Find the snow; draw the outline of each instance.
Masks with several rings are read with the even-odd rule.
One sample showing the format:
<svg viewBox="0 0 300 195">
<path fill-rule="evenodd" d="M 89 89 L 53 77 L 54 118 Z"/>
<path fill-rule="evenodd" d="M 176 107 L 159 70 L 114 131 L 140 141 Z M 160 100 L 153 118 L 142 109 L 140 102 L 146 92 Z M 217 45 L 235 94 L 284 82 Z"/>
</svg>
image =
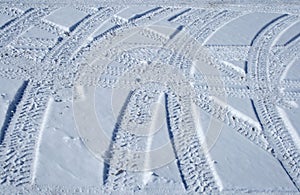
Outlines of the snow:
<svg viewBox="0 0 300 195">
<path fill-rule="evenodd" d="M 65 31 L 69 32 L 74 30 L 75 29 L 77 24 L 87 16 L 87 14 L 83 12 L 70 7 L 64 7 L 56 10 L 52 13 L 43 19 L 46 21 L 57 26 L 61 28 Z"/>
<path fill-rule="evenodd" d="M 0 13 L 0 28 L 4 28 L 2 27 L 14 18 L 10 16 L 2 13 Z"/>
<path fill-rule="evenodd" d="M 58 38 L 55 35 L 45 30 L 39 29 L 41 28 L 33 27 L 29 29 L 24 33 L 21 35 L 25 37 L 35 38 L 52 39 Z"/>
<path fill-rule="evenodd" d="M 38 150 L 37 152 L 38 158 L 36 165 L 35 182 L 39 185 L 48 185 L 81 186 L 97 186 L 102 183 L 102 176 L 95 174 L 96 172 L 101 173 L 103 165 L 87 151 L 77 132 L 75 122 L 72 113 L 72 102 L 55 102 L 50 99 L 49 110 L 46 114 L 46 121 L 43 127 Z"/>
<path fill-rule="evenodd" d="M 121 18 L 125 20 L 126 21 L 128 21 L 135 16 L 137 16 L 142 15 L 148 11 L 153 10 L 151 9 L 155 9 L 155 7 L 141 6 L 132 6 L 127 8 L 126 8 L 123 10 L 122 10 L 116 14 L 116 16 Z"/>
<path fill-rule="evenodd" d="M 98 36 L 111 29 L 117 25 L 115 24 L 110 21 L 106 21 L 104 22 L 96 29 L 94 31 L 89 37 L 89 40 L 92 40 Z"/>
<path fill-rule="evenodd" d="M 296 59 L 291 65 L 290 67 L 289 65 L 289 68 L 285 76 L 286 79 L 297 80 L 299 78 L 300 70 L 300 59 Z"/>
<path fill-rule="evenodd" d="M 225 1 L 221 3 L 204 1 L 172 2 L 158 0 L 143 3 L 134 1 L 76 2 L 43 2 L 27 0 L 23 2 L 16 1 L 13 5 L 6 1 L 0 2 L 0 190 L 2 194 L 240 194 L 244 193 L 263 194 L 297 194 L 300 190 L 300 81 L 299 2 L 288 3 L 278 2 L 271 4 L 267 2 Z"/>
<path fill-rule="evenodd" d="M 277 160 L 254 145 L 244 138 L 241 139 L 239 135 L 231 129 L 225 126 L 222 131 L 217 143 L 215 144 L 210 153 L 211 153 L 212 158 L 215 162 L 214 166 L 221 180 L 225 190 L 228 189 L 250 189 L 254 191 L 258 191 L 261 189 L 295 190 L 295 188 L 286 174 L 279 164 Z M 279 179 L 274 178 L 281 178 Z"/>
<path fill-rule="evenodd" d="M 264 27 L 267 23 L 280 16 L 280 14 L 272 13 L 251 13 L 240 17 L 239 18 L 229 22 L 229 23 L 224 26 L 218 31 L 210 37 L 206 43 L 206 44 L 211 45 L 250 45 L 251 41 L 255 36 L 258 31 Z"/>
<path fill-rule="evenodd" d="M 241 112 L 240 115 L 244 115 L 246 117 L 245 119 L 249 121 L 253 121 L 254 123 L 258 123 L 257 118 L 253 110 L 253 107 L 250 101 L 246 101 L 241 98 L 231 97 L 229 98 L 227 98 L 227 102 L 230 106 L 231 104 L 233 108 Z"/>
<path fill-rule="evenodd" d="M 297 36 L 299 36 L 300 22 L 297 22 L 297 23 L 293 25 L 285 31 L 281 37 L 279 38 L 278 43 L 279 45 L 283 45 L 287 43 Z"/>
<path fill-rule="evenodd" d="M 168 23 L 166 22 L 168 21 L 160 21 L 150 26 L 149 29 L 160 34 L 166 38 L 169 39 L 177 33 L 182 30 L 183 27 L 179 25 L 177 26 L 173 26 Z"/>
<path fill-rule="evenodd" d="M 7 126 L 7 120 L 5 124 L 5 120 L 6 120 L 8 119 L 6 118 L 11 116 L 11 112 L 14 112 L 11 105 L 13 104 L 15 99 L 16 99 L 18 89 L 20 88 L 23 82 L 23 81 L 18 80 L 14 80 L 10 79 L 0 78 L 0 84 L 1 82 L 0 89 L 0 96 L 1 94 L 0 101 L 0 123 L 1 127 L 0 138 L 1 141 L 0 142 L 2 142 L 6 132 Z"/>
</svg>

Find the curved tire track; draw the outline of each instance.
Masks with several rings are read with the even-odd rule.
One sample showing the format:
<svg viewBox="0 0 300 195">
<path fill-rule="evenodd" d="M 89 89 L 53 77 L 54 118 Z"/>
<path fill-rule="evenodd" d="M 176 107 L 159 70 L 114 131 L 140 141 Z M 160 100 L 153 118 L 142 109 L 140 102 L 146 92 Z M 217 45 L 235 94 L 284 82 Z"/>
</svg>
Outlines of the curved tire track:
<svg viewBox="0 0 300 195">
<path fill-rule="evenodd" d="M 263 132 L 265 135 L 272 148 L 274 148 L 273 155 L 279 162 L 299 192 L 300 190 L 300 159 L 299 150 L 295 145 L 294 141 L 284 123 L 280 117 L 273 102 L 274 101 L 269 90 L 269 84 L 272 84 L 269 80 L 269 66 L 271 65 L 268 60 L 268 55 L 273 42 L 278 34 L 299 18 L 295 16 L 283 15 L 275 20 L 263 29 L 260 32 L 252 41 L 252 47 L 249 53 L 250 77 L 259 84 L 255 86 L 251 86 L 252 90 L 262 91 L 265 95 L 264 99 L 254 101 L 254 104 L 263 127 Z"/>
</svg>

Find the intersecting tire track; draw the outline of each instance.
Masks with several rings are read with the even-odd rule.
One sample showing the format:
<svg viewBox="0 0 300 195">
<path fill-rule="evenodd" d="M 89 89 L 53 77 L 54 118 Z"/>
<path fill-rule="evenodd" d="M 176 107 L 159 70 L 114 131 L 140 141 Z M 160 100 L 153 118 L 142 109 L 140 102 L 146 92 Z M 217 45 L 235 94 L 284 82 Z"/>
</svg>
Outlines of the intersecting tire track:
<svg viewBox="0 0 300 195">
<path fill-rule="evenodd" d="M 260 129 L 252 125 L 246 121 L 245 121 L 237 116 L 235 116 L 229 111 L 227 109 L 216 103 L 214 107 L 206 109 L 204 108 L 205 111 L 207 111 L 215 117 L 222 121 L 228 121 L 226 122 L 240 133 L 245 136 L 251 141 L 258 145 L 262 148 L 268 151 L 270 149 L 269 148 L 265 141 L 264 137 L 261 132 Z M 193 191 L 203 190 L 203 186 L 205 189 L 205 184 L 198 184 L 191 182 L 187 182 L 186 184 L 185 179 L 184 181 L 186 188 L 190 190 L 191 191 L 195 190 Z M 160 40 L 160 42 L 162 42 L 167 41 L 163 38 L 159 38 L 160 36 L 161 35 L 156 35 L 149 33 L 151 39 L 154 36 L 158 37 L 153 39 L 156 40 Z M 188 175 L 189 173 L 179 167 L 179 171 L 181 171 L 183 176 L 184 175 Z M 168 62 L 172 64 L 175 62 L 174 59 L 178 60 L 178 57 L 172 56 L 174 57 L 170 59 L 172 61 Z M 182 47 L 188 47 L 188 49 L 187 50 L 183 50 L 184 53 L 188 53 L 188 52 L 192 47 L 191 47 L 187 45 Z M 205 102 L 207 108 L 207 106 L 212 102 Z M 213 181 L 213 177 L 211 177 L 211 182 L 208 183 L 214 183 Z M 178 156 L 181 156 L 181 152 L 179 152 Z M 212 189 L 216 190 L 216 188 L 214 187 L 210 189 Z M 186 41 L 183 43 L 185 44 L 188 42 Z M 199 106 L 202 107 L 203 109 L 203 106 Z M 124 61 L 121 62 L 124 63 Z M 179 161 L 183 159 L 178 160 Z"/>
<path fill-rule="evenodd" d="M 65 60 L 67 59 L 63 59 L 68 56 L 70 58 L 70 54 L 74 51 L 71 49 L 76 49 L 78 46 L 82 44 L 82 40 L 88 35 L 97 27 L 94 23 L 98 24 L 98 25 L 110 16 L 109 14 L 113 11 L 109 8 L 105 9 L 101 9 L 97 12 L 92 15 L 88 15 L 84 20 L 80 22 L 73 32 L 71 32 L 69 36 L 65 37 L 61 42 L 56 45 L 46 57 L 46 58 L 41 61 L 46 62 L 50 64 L 54 61 L 54 64 L 61 63 L 60 61 Z M 67 53 L 64 52 L 69 52 Z"/>
<path fill-rule="evenodd" d="M 231 126 L 237 127 L 238 132 L 242 133 L 244 135 L 249 139 L 259 145 L 266 150 L 270 149 L 266 146 L 265 141 L 261 134 L 257 128 L 252 126 L 248 123 L 246 121 L 242 122 L 244 120 L 239 120 L 238 116 L 236 119 L 230 121 L 233 121 Z M 181 166 L 187 166 L 187 164 L 182 162 L 184 162 L 182 158 L 179 159 L 177 159 L 179 163 L 183 164 L 182 165 L 178 167 L 181 174 L 186 176 L 183 177 L 183 182 L 186 189 L 191 192 L 193 191 L 195 192 L 204 190 L 206 188 L 210 188 L 210 190 L 217 190 L 217 186 L 211 187 L 206 186 L 205 181 L 201 181 L 205 183 L 198 183 L 192 182 L 191 178 L 186 177 L 190 174 L 187 170 L 181 168 Z M 166 42 L 166 40 L 158 34 L 153 34 L 154 32 L 152 31 L 148 34 L 150 35 L 144 34 L 148 37 L 153 38 L 154 36 L 154 40 L 161 42 Z M 173 146 L 175 147 L 174 152 L 176 153 L 177 157 L 186 155 L 190 152 L 183 154 L 183 151 L 179 150 L 178 147 Z M 211 176 L 207 182 L 213 185 L 215 185 L 213 176 L 211 175 Z M 187 46 L 187 50 L 182 49 L 183 52 L 186 53 L 194 47 Z M 174 59 L 178 60 L 178 57 L 174 56 L 170 60 L 171 64 L 175 63 Z M 208 164 L 205 169 L 208 171 L 204 173 L 207 174 L 211 174 L 209 169 Z M 236 123 L 240 123 L 244 125 L 245 126 L 239 127 L 240 125 L 236 125 Z M 200 176 L 202 179 L 206 177 L 204 176 L 203 176 L 201 172 L 199 178 Z M 204 158 L 202 153 L 198 153 L 198 154 L 203 156 L 202 160 L 206 159 Z M 222 116 L 222 114 L 219 114 L 217 118 Z M 189 41 L 184 41 L 184 45 Z M 218 113 L 214 111 L 215 115 Z M 180 47 L 185 47 L 185 46 L 180 45 L 182 46 Z M 236 117 L 231 117 L 234 118 Z"/>
<path fill-rule="evenodd" d="M 25 90 L 21 103 L 18 106 L 17 110 L 12 119 L 4 138 L 2 147 L 0 152 L 1 162 L 3 162 L 0 170 L 1 176 L 1 184 L 8 183 L 11 185 L 18 186 L 26 184 L 30 184 L 32 176 L 32 168 L 35 149 L 35 144 L 39 134 L 40 123 L 48 101 L 48 95 L 50 94 L 48 82 L 39 84 L 34 81 L 30 81 L 28 86 Z M 83 27 L 80 32 L 86 30 Z M 66 49 L 62 47 L 58 50 Z M 68 56 L 69 54 L 63 56 Z"/>
<path fill-rule="evenodd" d="M 36 9 L 30 9 L 30 11 L 26 12 L 22 17 L 13 24 L 6 28 L 2 31 L 0 33 L 0 48 L 2 48 L 4 47 L 12 41 L 12 39 L 16 37 L 26 30 L 32 25 L 36 23 L 44 16 L 45 16 L 50 13 L 51 9 L 51 6 L 50 8 Z"/>
<path fill-rule="evenodd" d="M 40 84 L 31 80 L 25 90 L 7 129 L 0 150 L 0 184 L 10 184 L 16 186 L 30 184 L 32 175 L 31 171 L 33 162 L 36 138 L 39 132 L 39 125 L 47 103 L 49 93 L 47 84 Z M 253 125 L 233 114 L 227 107 L 211 100 L 207 95 L 201 95 L 201 89 L 196 104 L 208 113 L 221 121 L 225 122 L 258 146 L 273 154 L 278 159 L 299 190 L 300 182 L 300 160 L 299 153 L 284 124 L 277 112 L 270 99 L 254 101 L 259 111 L 259 117 L 262 118 L 263 131 L 258 127 Z M 170 135 L 176 156 L 183 183 L 188 192 L 217 192 L 218 188 L 212 174 L 199 142 L 193 134 L 195 128 L 189 110 L 191 102 L 186 99 L 179 101 L 177 96 L 168 94 L 166 100 L 167 121 Z M 65 66 L 72 62 L 66 58 L 71 56 L 74 61 L 78 60 L 76 55 L 82 52 L 87 36 L 91 31 L 101 20 L 94 23 L 102 13 L 100 11 L 81 23 L 71 35 L 62 43 L 58 43 L 55 49 L 46 56 L 47 65 L 59 64 Z M 48 14 L 49 10 L 43 11 L 34 9 L 27 12 L 0 32 L 0 48 L 11 42 L 11 37 L 15 37 L 20 34 L 30 26 L 30 21 L 44 27 L 48 26 L 37 20 Z M 209 13 L 203 12 L 208 23 L 202 28 L 192 29 L 193 34 L 198 32 L 197 41 L 204 42 L 221 25 L 236 17 L 241 13 L 233 13 L 227 11 Z M 120 185 L 116 188 L 133 185 L 136 179 L 125 171 L 112 167 L 107 167 L 105 179 L 107 187 L 112 187 L 109 191 L 117 189 L 111 186 Z M 134 135 L 125 135 L 112 139 L 112 148 L 119 148 L 124 142 L 133 143 L 137 141 Z M 226 87 L 227 91 L 233 96 L 255 96 L 248 89 L 238 93 L 235 88 Z M 144 31 L 144 35 L 164 44 L 166 39 L 152 31 Z M 238 79 L 239 75 L 229 71 L 219 63 L 218 69 L 226 73 L 235 85 L 234 78 Z M 258 70 L 254 78 L 257 79 L 254 83 L 264 89 L 266 86 L 261 85 L 260 77 L 265 73 Z M 265 51 L 257 51 L 263 54 L 257 54 L 252 50 L 249 55 L 253 65 L 257 55 L 266 55 Z M 120 160 L 121 154 L 112 150 L 111 161 Z M 145 22 L 147 15 L 131 23 L 135 25 Z M 293 92 L 288 92 L 290 99 L 300 97 Z M 188 14 L 182 14 L 172 22 L 185 18 Z M 265 137 L 275 149 L 275 153 L 266 142 Z M 121 128 L 121 123 L 116 122 L 116 129 Z M 175 63 L 178 56 L 173 56 L 173 60 L 171 64 Z M 154 12 L 159 16 L 164 9 Z M 130 59 L 123 59 L 122 63 L 128 63 Z M 194 163 L 190 163 L 188 159 L 191 155 Z M 259 41 L 254 47 L 261 48 Z M 184 120 L 184 125 L 179 118 L 179 114 Z M 120 121 L 124 116 L 120 112 Z M 189 149 L 184 150 L 183 144 Z M 128 82 L 123 84 L 128 88 Z M 128 106 L 124 103 L 124 110 Z M 186 139 L 187 135 L 193 138 Z M 17 75 L 21 72 L 13 72 Z M 179 132 L 183 129 L 185 133 Z M 6 33 L 10 37 L 4 36 Z M 292 146 L 288 145 L 291 141 Z"/>
<path fill-rule="evenodd" d="M 120 143 L 121 145 L 125 143 L 127 144 L 125 145 L 130 145 L 135 139 L 135 134 L 127 135 L 129 133 L 123 132 L 127 129 L 125 128 L 120 125 L 127 122 L 125 120 L 125 122 L 120 119 L 124 117 L 122 112 L 119 117 L 120 121 L 116 123 L 116 131 L 114 131 L 118 134 L 117 139 L 113 139 L 111 144 L 116 150 L 116 152 L 113 148 L 110 152 L 109 156 L 110 162 L 113 162 L 113 164 L 109 164 L 105 166 L 104 173 L 104 181 L 105 187 L 108 192 L 111 192 L 111 190 L 118 188 L 121 186 L 125 187 L 124 188 L 128 187 L 130 188 L 126 190 L 134 190 L 132 189 L 134 185 L 128 185 L 125 183 L 130 182 L 132 184 L 136 183 L 132 181 L 135 179 L 133 177 L 129 172 L 125 171 L 126 167 L 122 169 L 122 166 L 126 165 L 125 159 L 130 160 L 130 156 L 123 155 L 124 158 L 122 159 L 119 158 L 121 154 L 117 150 L 120 149 Z M 160 12 L 153 14 L 157 14 L 151 17 L 153 21 L 153 17 L 158 18 L 159 18 L 159 14 L 163 14 L 164 10 L 163 8 Z M 145 19 L 143 17 L 131 22 L 139 23 L 143 20 Z M 120 62 L 127 64 L 126 59 L 122 59 Z M 105 72 L 109 74 L 110 76 L 110 72 Z M 124 142 L 124 139 L 128 141 Z M 120 122 L 122 124 L 117 124 Z M 116 165 L 116 167 L 113 166 Z"/>
<path fill-rule="evenodd" d="M 203 91 L 195 91 L 198 96 L 194 102 L 199 106 L 205 111 L 215 118 L 223 122 L 224 122 L 242 135 L 246 137 L 247 139 L 266 151 L 270 152 L 270 147 L 266 141 L 265 137 L 261 131 L 261 127 L 255 126 L 235 114 L 225 105 L 220 104 L 216 101 L 211 100 L 209 97 L 210 93 L 203 95 Z M 196 30 L 196 34 L 198 34 L 197 31 L 202 32 L 207 26 L 211 26 L 211 32 L 212 34 L 215 30 L 212 29 L 217 29 L 224 25 L 223 23 L 227 23 L 241 15 L 241 13 L 231 13 L 227 11 L 223 11 L 219 13 L 213 13 L 206 14 L 202 17 L 208 18 L 206 17 L 212 18 L 212 21 L 207 22 L 207 24 Z M 214 67 L 218 69 L 219 71 L 227 73 L 227 70 L 219 66 L 218 62 L 213 63 Z M 197 39 L 200 43 L 206 40 L 211 34 L 203 34 L 203 38 Z M 230 80 L 232 83 L 236 84 L 239 82 L 234 82 L 235 79 L 238 79 L 235 77 L 229 76 L 226 81 Z M 185 54 L 192 48 L 187 46 L 188 49 L 184 50 Z M 203 81 L 196 79 L 195 83 L 203 83 Z M 186 43 L 192 43 L 192 41 L 186 41 Z M 214 83 L 213 81 L 210 85 Z M 210 88 L 213 90 L 213 87 Z M 245 93 L 248 94 L 248 92 Z"/>
<path fill-rule="evenodd" d="M 268 72 L 270 64 L 268 60 L 268 55 L 270 51 L 270 48 L 277 35 L 283 30 L 298 20 L 296 16 L 283 15 L 273 20 L 268 26 L 267 26 L 253 39 L 251 48 L 249 54 L 249 67 L 252 67 L 249 72 L 251 77 L 258 85 L 251 86 L 252 90 L 261 91 L 267 96 L 263 99 L 253 101 L 256 108 L 263 127 L 263 132 L 265 135 L 272 148 L 274 148 L 273 155 L 279 162 L 299 192 L 300 190 L 300 159 L 299 150 L 296 146 L 292 137 L 278 113 L 274 104 L 269 90 L 271 82 L 268 80 L 270 76 Z"/>
</svg>

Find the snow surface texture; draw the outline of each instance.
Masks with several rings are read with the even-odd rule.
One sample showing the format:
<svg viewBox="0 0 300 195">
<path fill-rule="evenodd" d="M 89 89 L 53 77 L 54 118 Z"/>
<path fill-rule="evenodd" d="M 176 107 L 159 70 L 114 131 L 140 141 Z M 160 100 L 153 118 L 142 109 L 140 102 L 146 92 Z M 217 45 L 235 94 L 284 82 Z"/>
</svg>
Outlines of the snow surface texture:
<svg viewBox="0 0 300 195">
<path fill-rule="evenodd" d="M 239 194 L 243 193 L 284 194 L 296 194 L 300 192 L 300 22 L 300 5 L 297 1 L 286 3 L 280 1 L 270 4 L 253 1 L 249 4 L 245 1 L 233 2 L 179 1 L 171 3 L 161 0 L 146 4 L 139 1 L 90 1 L 71 3 L 63 1 L 44 3 L 32 0 L 20 3 L 4 1 L 0 4 L 0 194 L 187 194 Z"/>
</svg>

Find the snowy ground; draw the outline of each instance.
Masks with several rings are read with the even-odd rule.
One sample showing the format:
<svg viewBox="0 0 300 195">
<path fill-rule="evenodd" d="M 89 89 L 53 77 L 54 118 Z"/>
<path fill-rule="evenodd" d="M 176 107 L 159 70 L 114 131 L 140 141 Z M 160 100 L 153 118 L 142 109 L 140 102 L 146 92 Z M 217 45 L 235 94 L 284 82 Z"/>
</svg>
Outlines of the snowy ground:
<svg viewBox="0 0 300 195">
<path fill-rule="evenodd" d="M 27 0 L 21 3 L 5 1 L 0 2 L 0 194 L 181 194 L 239 194 L 243 193 L 282 194 L 298 194 L 300 189 L 300 3 L 296 1 L 267 3 L 240 1 L 211 2 L 205 1 L 179 1 L 175 3 L 157 0 L 147 4 L 137 1 L 88 1 L 84 3 L 43 2 Z"/>
</svg>

